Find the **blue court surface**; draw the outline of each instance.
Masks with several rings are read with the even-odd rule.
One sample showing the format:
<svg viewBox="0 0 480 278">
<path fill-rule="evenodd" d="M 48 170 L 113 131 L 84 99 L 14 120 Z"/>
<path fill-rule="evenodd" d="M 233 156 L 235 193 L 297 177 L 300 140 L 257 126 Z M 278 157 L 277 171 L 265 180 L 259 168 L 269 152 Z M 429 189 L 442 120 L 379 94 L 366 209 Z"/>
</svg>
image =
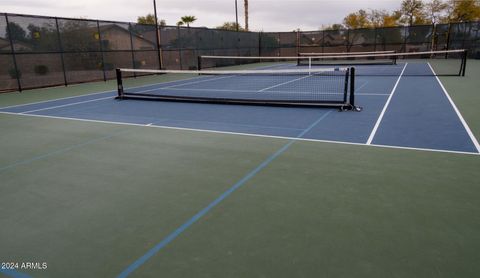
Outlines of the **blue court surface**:
<svg viewBox="0 0 480 278">
<path fill-rule="evenodd" d="M 35 116 L 63 118 L 93 121 L 100 121 L 156 127 L 190 129 L 203 131 L 232 133 L 256 136 L 266 136 L 296 138 L 301 134 L 301 140 L 315 140 L 389 147 L 478 154 L 480 150 L 479 144 L 438 78 L 434 76 L 405 76 L 403 72 L 422 72 L 431 73 L 431 66 L 426 63 L 406 63 L 395 66 L 399 76 L 356 76 L 356 104 L 364 108 L 362 112 L 341 112 L 334 108 L 277 107 L 153 101 L 135 100 L 117 100 L 115 91 L 102 92 L 81 96 L 3 108 L 0 112 Z M 302 92 L 308 90 L 313 85 L 301 78 L 293 77 L 289 80 L 278 83 L 271 79 L 257 79 L 250 77 L 235 76 L 223 77 L 195 76 L 196 77 L 159 84 L 139 86 L 136 92 L 149 92 L 157 90 L 167 90 L 169 94 L 189 92 L 193 94 L 241 94 L 254 98 L 261 94 L 265 96 L 280 94 L 289 94 L 301 97 Z M 303 135 L 302 132 L 313 124 L 317 123 Z"/>
</svg>

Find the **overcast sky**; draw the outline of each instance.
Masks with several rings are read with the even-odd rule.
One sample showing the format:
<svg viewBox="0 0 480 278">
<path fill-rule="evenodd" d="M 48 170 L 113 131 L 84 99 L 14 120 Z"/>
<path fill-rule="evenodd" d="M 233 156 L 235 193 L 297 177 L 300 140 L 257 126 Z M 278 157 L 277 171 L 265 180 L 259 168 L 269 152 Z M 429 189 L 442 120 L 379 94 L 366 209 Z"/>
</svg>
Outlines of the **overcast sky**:
<svg viewBox="0 0 480 278">
<path fill-rule="evenodd" d="M 323 25 L 341 22 L 345 15 L 359 9 L 380 9 L 393 10 L 399 7 L 401 0 L 249 0 L 250 20 L 250 29 L 256 31 L 291 31 L 298 28 L 302 30 L 317 30 Z M 82 0 L 78 1 L 60 0 L 1 0 L 0 7 L 0 12 L 56 16 L 125 21 L 136 21 L 137 16 L 148 14 L 153 11 L 153 0 Z M 198 19 L 192 26 L 216 27 L 227 21 L 235 21 L 234 6 L 235 0 L 156 0 L 159 19 L 165 19 L 168 25 L 175 25 L 182 15 L 195 15 Z M 238 0 L 239 12 L 239 21 L 243 27 L 243 0 Z"/>
</svg>

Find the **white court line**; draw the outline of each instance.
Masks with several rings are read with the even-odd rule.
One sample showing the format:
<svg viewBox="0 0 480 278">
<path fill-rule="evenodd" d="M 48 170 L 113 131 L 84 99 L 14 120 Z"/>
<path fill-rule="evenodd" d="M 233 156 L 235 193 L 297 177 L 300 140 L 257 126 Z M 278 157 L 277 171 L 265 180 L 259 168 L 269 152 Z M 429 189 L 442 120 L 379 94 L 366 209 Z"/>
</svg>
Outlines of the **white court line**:
<svg viewBox="0 0 480 278">
<path fill-rule="evenodd" d="M 472 142 L 479 153 L 480 153 L 480 145 L 478 141 L 465 120 L 461 114 L 459 110 L 453 101 L 449 94 L 432 67 L 428 61 L 428 66 L 429 66 L 437 81 L 441 87 L 445 95 L 459 118 L 461 122 L 468 134 Z"/>
<path fill-rule="evenodd" d="M 62 100 L 70 99 L 75 98 L 79 98 L 81 97 L 94 95 L 99 94 L 103 94 L 105 93 L 116 92 L 113 90 L 109 91 L 107 91 L 92 93 L 83 95 L 73 96 L 55 99 L 42 101 L 35 102 L 22 104 L 15 105 L 3 107 L 0 107 L 0 110 L 5 109 L 13 108 L 18 107 L 31 105 L 44 103 Z"/>
<path fill-rule="evenodd" d="M 409 63 L 405 63 L 400 75 L 397 80 L 393 88 L 391 93 L 386 102 L 378 119 L 366 143 L 367 145 L 371 145 L 371 144 L 376 133 L 382 120 L 385 113 L 400 81 L 406 68 L 408 64 Z"/>
<path fill-rule="evenodd" d="M 66 97 L 48 100 L 35 102 L 28 103 L 15 105 L 3 107 L 0 107 L 0 110 L 24 106 L 39 104 L 57 101 L 75 98 L 80 98 L 82 97 L 94 95 L 108 93 L 113 93 L 117 92 L 115 89 L 113 90 L 105 91 L 87 94 L 75 96 Z M 128 88 L 131 89 L 135 89 L 140 88 L 157 85 L 166 84 L 176 82 L 192 80 L 192 79 L 205 78 L 202 76 L 197 76 L 199 77 L 195 77 L 184 79 L 174 80 L 165 82 L 157 83 L 132 87 Z M 68 86 L 79 85 L 86 85 L 84 84 L 72 84 Z"/>
<path fill-rule="evenodd" d="M 0 114 L 15 115 L 33 117 L 46 118 L 77 121 L 120 125 L 145 127 L 165 129 L 200 132 L 208 133 L 221 134 L 236 135 L 254 137 L 267 138 L 291 140 L 296 140 L 300 141 L 313 142 L 329 143 L 345 145 L 376 147 L 390 149 L 399 149 L 428 152 L 447 153 L 480 156 L 480 153 L 456 151 L 434 149 L 420 148 L 407 147 L 383 145 L 359 143 L 341 141 L 337 141 L 314 139 L 291 137 L 281 136 L 265 135 L 244 133 L 221 131 L 177 127 L 153 125 L 139 124 L 120 122 L 116 122 L 99 120 L 95 120 L 75 118 L 52 116 L 33 114 L 25 114 L 9 112 L 4 112 L 0 111 Z"/>
<path fill-rule="evenodd" d="M 115 97 L 109 96 L 109 97 L 99 98 L 97 99 L 84 101 L 72 103 L 62 105 L 54 106 L 38 109 L 22 112 L 18 113 L 21 114 L 26 114 L 41 111 L 53 109 L 58 108 L 71 106 L 84 103 L 93 102 L 107 99 L 111 99 Z"/>
<path fill-rule="evenodd" d="M 296 78 L 296 79 L 285 82 L 268 87 L 257 91 L 258 92 L 263 92 L 270 89 L 278 87 L 284 85 L 294 82 L 304 79 L 305 79 L 311 76 L 312 75 L 306 75 L 308 76 L 304 76 L 300 78 Z"/>
</svg>

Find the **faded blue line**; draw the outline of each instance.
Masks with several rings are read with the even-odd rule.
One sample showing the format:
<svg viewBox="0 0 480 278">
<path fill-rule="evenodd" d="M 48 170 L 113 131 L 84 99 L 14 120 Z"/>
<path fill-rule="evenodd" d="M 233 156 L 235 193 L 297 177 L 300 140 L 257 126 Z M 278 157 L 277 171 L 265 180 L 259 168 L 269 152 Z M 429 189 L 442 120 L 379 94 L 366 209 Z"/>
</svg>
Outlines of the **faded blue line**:
<svg viewBox="0 0 480 278">
<path fill-rule="evenodd" d="M 14 271 L 16 270 L 4 269 L 0 269 L 0 273 L 2 273 L 10 277 L 17 278 L 30 278 L 33 277 L 26 274 L 20 272 Z"/>
<path fill-rule="evenodd" d="M 267 166 L 280 155 L 286 151 L 297 139 L 302 137 L 330 114 L 332 109 L 324 114 L 307 128 L 300 133 L 296 138 L 291 140 L 281 148 L 265 160 L 259 165 L 213 201 L 180 226 L 142 256 L 130 265 L 117 276 L 118 278 L 122 278 L 126 277 L 141 266 L 153 256 L 187 229 L 198 220 L 208 213 L 212 209 L 220 203 L 226 198 Z"/>
<path fill-rule="evenodd" d="M 111 138 L 125 131 L 126 130 L 122 130 L 122 131 L 114 133 L 108 134 L 108 135 L 97 138 L 92 139 L 79 144 L 77 144 L 64 148 L 47 153 L 42 155 L 36 156 L 32 158 L 20 161 L 14 163 L 0 168 L 0 172 L 2 172 L 11 168 L 18 166 L 23 165 L 40 160 L 46 158 L 50 157 L 55 155 L 64 153 L 99 141 Z"/>
</svg>

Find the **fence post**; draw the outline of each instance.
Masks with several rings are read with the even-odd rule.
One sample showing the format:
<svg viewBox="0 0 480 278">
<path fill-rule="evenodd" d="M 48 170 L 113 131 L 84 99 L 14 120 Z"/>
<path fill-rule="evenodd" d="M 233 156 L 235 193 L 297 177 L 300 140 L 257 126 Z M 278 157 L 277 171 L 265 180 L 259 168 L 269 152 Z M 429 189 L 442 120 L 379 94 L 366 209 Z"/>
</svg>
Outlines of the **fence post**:
<svg viewBox="0 0 480 278">
<path fill-rule="evenodd" d="M 180 28 L 182 27 L 178 26 L 177 27 L 177 41 L 179 42 L 178 45 L 178 49 L 179 59 L 180 67 L 181 71 L 183 69 L 182 56 L 182 44 Z"/>
<path fill-rule="evenodd" d="M 160 41 L 161 40 L 160 35 L 160 31 L 158 22 L 155 22 L 156 37 L 157 51 L 159 65 L 159 69 L 163 69 L 163 65 L 162 52 Z M 156 21 L 158 20 L 157 13 L 156 1 L 154 1 L 154 17 Z"/>
<path fill-rule="evenodd" d="M 448 24 L 448 28 L 446 42 L 446 50 L 450 50 L 450 44 L 451 34 L 451 30 L 452 26 L 450 22 Z M 448 56 L 448 53 L 445 53 L 445 57 L 447 60 Z"/>
<path fill-rule="evenodd" d="M 319 32 L 322 32 L 322 39 L 321 43 L 322 53 L 325 53 L 324 49 L 325 45 L 325 30 Z"/>
<path fill-rule="evenodd" d="M 351 52 L 350 51 L 350 29 L 347 29 L 346 43 L 347 53 Z"/>
<path fill-rule="evenodd" d="M 15 72 L 17 83 L 18 91 L 21 92 L 22 90 L 20 79 L 20 74 L 21 74 L 18 68 L 16 58 L 15 50 L 13 40 L 12 38 L 10 26 L 7 14 L 5 14 L 5 18 L 7 27 L 8 36 L 11 49 Z"/>
<path fill-rule="evenodd" d="M 105 63 L 104 53 L 102 43 L 102 39 L 100 29 L 99 20 L 97 20 L 97 27 L 99 42 L 100 49 L 102 60 L 102 64 L 103 78 L 105 82 L 107 80 L 106 76 Z"/>
<path fill-rule="evenodd" d="M 129 30 L 130 42 L 131 52 L 132 64 L 132 68 L 136 68 L 135 63 L 134 47 L 133 43 L 132 30 L 132 26 L 130 22 L 129 25 Z M 134 76 L 135 78 L 136 76 L 136 72 L 133 72 Z"/>
<path fill-rule="evenodd" d="M 263 32 L 259 32 L 258 35 L 258 56 L 261 56 L 262 54 L 262 36 Z"/>
<path fill-rule="evenodd" d="M 297 29 L 296 34 L 296 49 L 297 57 L 300 52 L 301 52 L 300 47 L 300 29 Z"/>
<path fill-rule="evenodd" d="M 59 18 L 55 17 L 56 30 L 58 39 L 60 53 L 62 68 L 64 80 L 65 87 L 66 86 L 68 85 L 68 83 L 66 75 L 66 70 L 64 60 L 64 54 L 63 45 L 61 39 L 59 28 L 58 19 Z"/>
</svg>

